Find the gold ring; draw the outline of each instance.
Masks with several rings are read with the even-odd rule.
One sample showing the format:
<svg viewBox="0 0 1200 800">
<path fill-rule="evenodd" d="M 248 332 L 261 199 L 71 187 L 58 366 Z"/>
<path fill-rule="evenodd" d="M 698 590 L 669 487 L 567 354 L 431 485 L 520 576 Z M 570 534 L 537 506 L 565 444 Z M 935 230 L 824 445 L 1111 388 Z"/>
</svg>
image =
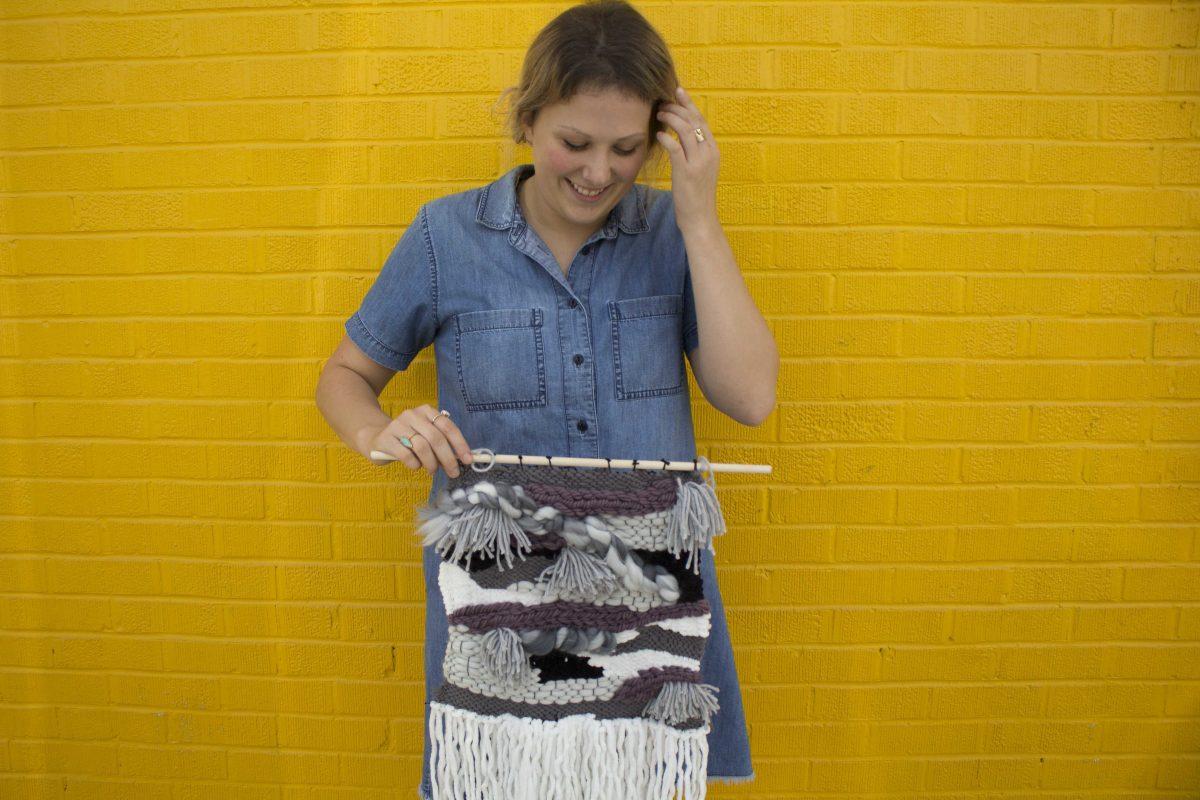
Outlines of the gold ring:
<svg viewBox="0 0 1200 800">
<path fill-rule="evenodd" d="M 706 140 L 703 133 L 700 128 L 695 128 L 694 132 L 698 142 L 702 142 Z"/>
</svg>

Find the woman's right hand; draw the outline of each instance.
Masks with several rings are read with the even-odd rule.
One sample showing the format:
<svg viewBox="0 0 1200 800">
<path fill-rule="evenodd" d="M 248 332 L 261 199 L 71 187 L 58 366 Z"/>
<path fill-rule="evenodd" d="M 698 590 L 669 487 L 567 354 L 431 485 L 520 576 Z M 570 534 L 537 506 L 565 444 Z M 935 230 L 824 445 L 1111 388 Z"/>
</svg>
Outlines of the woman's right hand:
<svg viewBox="0 0 1200 800">
<path fill-rule="evenodd" d="M 471 450 L 461 432 L 446 412 L 439 416 L 437 411 L 426 404 L 402 412 L 385 427 L 372 436 L 367 449 L 368 458 L 371 450 L 377 450 L 393 456 L 411 469 L 425 469 L 433 476 L 439 467 L 444 469 L 450 478 L 458 477 L 460 461 L 465 464 L 472 464 L 473 456 Z M 412 450 L 400 441 L 400 436 L 407 436 L 412 444 Z M 378 464 L 391 463 L 371 458 L 372 463 Z M 436 422 L 430 422 L 436 417 Z"/>
</svg>

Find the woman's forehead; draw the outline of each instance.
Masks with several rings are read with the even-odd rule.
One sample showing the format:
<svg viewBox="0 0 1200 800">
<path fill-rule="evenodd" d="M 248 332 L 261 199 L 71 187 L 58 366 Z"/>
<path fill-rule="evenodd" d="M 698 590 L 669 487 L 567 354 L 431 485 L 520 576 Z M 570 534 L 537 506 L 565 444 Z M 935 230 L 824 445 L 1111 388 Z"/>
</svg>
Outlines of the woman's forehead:
<svg viewBox="0 0 1200 800">
<path fill-rule="evenodd" d="M 618 140 L 636 132 L 640 136 L 651 111 L 651 105 L 647 101 L 610 90 L 603 93 L 578 93 L 568 100 L 549 105 L 542 110 L 547 120 L 555 126 L 568 126 L 585 135 L 614 135 Z"/>
</svg>

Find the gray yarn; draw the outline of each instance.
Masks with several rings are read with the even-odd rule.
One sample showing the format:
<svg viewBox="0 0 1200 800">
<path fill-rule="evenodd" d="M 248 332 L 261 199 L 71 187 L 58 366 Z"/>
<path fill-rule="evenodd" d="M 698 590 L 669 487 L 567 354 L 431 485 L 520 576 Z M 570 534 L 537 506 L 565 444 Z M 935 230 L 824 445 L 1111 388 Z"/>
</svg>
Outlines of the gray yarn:
<svg viewBox="0 0 1200 800">
<path fill-rule="evenodd" d="M 644 489 L 649 475 L 661 478 L 673 478 L 686 482 L 706 482 L 704 471 L 668 470 L 661 469 L 647 470 L 635 470 L 631 468 L 602 468 L 568 467 L 544 465 L 521 465 L 493 464 L 485 469 L 474 469 L 472 465 L 463 465 L 458 476 L 447 480 L 446 489 L 465 488 L 481 481 L 522 485 L 534 483 L 583 489 L 597 489 L 627 492 Z"/>
<path fill-rule="evenodd" d="M 561 627 L 557 629 L 517 631 L 526 650 L 535 655 L 546 655 L 552 650 L 558 649 L 575 654 L 588 653 L 610 654 L 617 644 L 615 633 L 591 627 L 583 629 Z"/>
<path fill-rule="evenodd" d="M 515 629 L 504 627 L 487 631 L 482 637 L 482 655 L 486 668 L 502 683 L 509 686 L 515 686 L 527 680 L 532 674 L 531 666 L 525 653 L 522 641 Z"/>
<path fill-rule="evenodd" d="M 653 591 L 669 602 L 676 602 L 680 596 L 678 580 L 661 565 L 647 564 L 617 536 L 611 533 L 600 518 L 590 515 L 582 519 L 565 516 L 552 506 L 539 506 L 517 485 L 480 481 L 469 487 L 440 492 L 432 507 L 422 507 L 417 514 L 423 521 L 419 529 L 424 545 L 433 545 L 444 557 L 452 550 L 451 560 L 458 561 L 468 552 L 480 552 L 512 566 L 514 554 L 521 558 L 533 548 L 528 535 L 541 536 L 552 532 L 564 538 L 568 545 L 595 556 L 631 591 Z M 599 592 L 612 585 L 598 566 L 591 574 L 599 580 L 592 586 Z"/>
<path fill-rule="evenodd" d="M 720 688 L 706 684 L 675 681 L 670 681 L 663 684 L 658 694 L 644 709 L 644 715 L 672 724 L 678 724 L 700 715 L 707 725 L 718 709 L 719 705 L 714 693 Z"/>
</svg>

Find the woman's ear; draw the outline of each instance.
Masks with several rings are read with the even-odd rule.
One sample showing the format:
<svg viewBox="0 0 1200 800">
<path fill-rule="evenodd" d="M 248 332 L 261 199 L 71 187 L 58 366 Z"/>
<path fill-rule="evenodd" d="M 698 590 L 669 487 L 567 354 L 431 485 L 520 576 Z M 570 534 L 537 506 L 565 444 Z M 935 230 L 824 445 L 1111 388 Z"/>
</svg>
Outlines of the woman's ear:
<svg viewBox="0 0 1200 800">
<path fill-rule="evenodd" d="M 521 135 L 520 142 L 527 143 L 531 142 L 533 124 L 536 118 L 536 112 L 525 112 L 520 117 L 522 130 Z"/>
</svg>

